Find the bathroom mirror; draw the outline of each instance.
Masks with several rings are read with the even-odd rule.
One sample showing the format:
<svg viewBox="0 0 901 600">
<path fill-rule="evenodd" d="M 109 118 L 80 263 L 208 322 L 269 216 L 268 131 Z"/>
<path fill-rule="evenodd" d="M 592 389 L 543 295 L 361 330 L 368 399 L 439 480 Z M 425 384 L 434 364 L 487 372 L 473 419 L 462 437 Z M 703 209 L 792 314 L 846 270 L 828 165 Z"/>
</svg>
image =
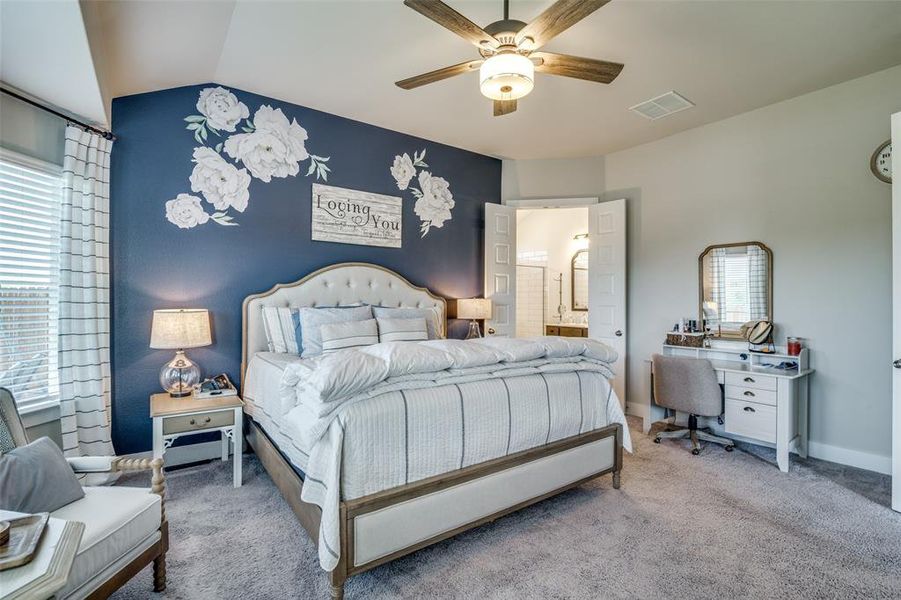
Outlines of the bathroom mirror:
<svg viewBox="0 0 901 600">
<path fill-rule="evenodd" d="M 765 319 L 772 321 L 773 316 L 772 303 L 772 251 L 761 242 L 743 242 L 739 243 L 714 245 L 707 247 L 699 257 L 699 321 L 714 337 L 740 338 L 740 326 L 750 320 Z"/>
<path fill-rule="evenodd" d="M 588 250 L 580 250 L 575 253 L 572 259 L 571 266 L 571 306 L 573 311 L 588 311 Z"/>
</svg>

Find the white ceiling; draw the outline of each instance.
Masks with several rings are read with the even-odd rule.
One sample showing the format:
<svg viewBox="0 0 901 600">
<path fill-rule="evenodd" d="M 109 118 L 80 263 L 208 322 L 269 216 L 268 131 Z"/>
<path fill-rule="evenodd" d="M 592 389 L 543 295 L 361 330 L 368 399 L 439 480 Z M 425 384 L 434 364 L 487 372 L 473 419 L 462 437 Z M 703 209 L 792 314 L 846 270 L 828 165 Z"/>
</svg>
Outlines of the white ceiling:
<svg viewBox="0 0 901 600">
<path fill-rule="evenodd" d="M 108 121 L 82 17 L 77 0 L 32 1 L 16 0 L 3 0 L 0 4 L 0 79 L 6 84 L 80 117 L 101 125 L 107 125 Z"/>
<path fill-rule="evenodd" d="M 127 94 L 213 81 L 487 154 L 510 158 L 561 158 L 605 154 L 900 64 L 901 60 L 901 2 L 823 1 L 819 2 L 695 1 L 614 1 L 554 39 L 545 50 L 623 62 L 627 67 L 610 86 L 538 74 L 534 92 L 520 102 L 516 114 L 492 118 L 490 102 L 479 94 L 476 74 L 469 74 L 406 92 L 394 86 L 393 81 L 478 56 L 473 46 L 395 0 L 349 0 L 277 2 L 256 0 L 159 2 L 144 0 L 124 2 L 81 0 L 85 21 L 105 100 Z M 652 123 L 628 111 L 629 106 L 674 89 L 695 103 L 696 107 Z M 501 17 L 502 0 L 449 0 L 449 4 L 482 26 Z M 511 0 L 511 17 L 527 22 L 551 4 L 551 0 Z"/>
</svg>

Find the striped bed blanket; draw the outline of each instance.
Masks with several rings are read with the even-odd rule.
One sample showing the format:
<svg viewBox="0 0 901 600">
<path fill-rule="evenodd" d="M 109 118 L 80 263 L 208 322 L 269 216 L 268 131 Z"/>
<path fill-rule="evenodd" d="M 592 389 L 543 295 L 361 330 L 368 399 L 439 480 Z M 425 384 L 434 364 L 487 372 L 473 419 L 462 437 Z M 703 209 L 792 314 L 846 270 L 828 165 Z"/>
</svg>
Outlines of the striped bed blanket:
<svg viewBox="0 0 901 600">
<path fill-rule="evenodd" d="M 449 340 L 383 343 L 287 363 L 279 387 L 280 428 L 289 432 L 293 445 L 303 449 L 305 480 L 301 498 L 322 508 L 318 548 L 321 567 L 330 572 L 339 560 L 339 501 L 352 499 L 514 453 L 616 423 L 622 423 L 624 448 L 632 450 L 625 418 L 610 382 L 615 351 L 600 342 L 582 338 L 545 337 L 524 339 L 490 338 L 469 341 Z"/>
</svg>

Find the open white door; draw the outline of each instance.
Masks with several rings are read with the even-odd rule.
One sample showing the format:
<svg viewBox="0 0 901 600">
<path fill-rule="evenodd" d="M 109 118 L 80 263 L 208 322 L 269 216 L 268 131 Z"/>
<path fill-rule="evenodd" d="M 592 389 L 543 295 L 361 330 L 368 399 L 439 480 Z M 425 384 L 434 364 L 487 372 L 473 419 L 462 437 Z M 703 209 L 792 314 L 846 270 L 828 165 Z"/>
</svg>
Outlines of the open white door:
<svg viewBox="0 0 901 600">
<path fill-rule="evenodd" d="M 892 446 L 893 450 L 892 473 L 892 509 L 901 512 L 901 154 L 895 150 L 901 148 L 901 113 L 897 113 L 892 116 L 891 124 L 892 138 L 892 219 L 893 241 L 893 352 L 894 356 L 893 385 L 893 411 Z"/>
<path fill-rule="evenodd" d="M 620 354 L 615 365 L 614 389 L 624 408 L 626 400 L 626 266 L 626 199 L 622 199 L 589 206 L 589 337 L 602 341 L 613 347 Z"/>
<path fill-rule="evenodd" d="M 516 208 L 490 203 L 485 203 L 484 269 L 485 273 L 485 297 L 492 300 L 493 310 L 493 317 L 485 322 L 485 335 L 496 335 L 513 337 L 515 333 L 516 263 Z"/>
</svg>

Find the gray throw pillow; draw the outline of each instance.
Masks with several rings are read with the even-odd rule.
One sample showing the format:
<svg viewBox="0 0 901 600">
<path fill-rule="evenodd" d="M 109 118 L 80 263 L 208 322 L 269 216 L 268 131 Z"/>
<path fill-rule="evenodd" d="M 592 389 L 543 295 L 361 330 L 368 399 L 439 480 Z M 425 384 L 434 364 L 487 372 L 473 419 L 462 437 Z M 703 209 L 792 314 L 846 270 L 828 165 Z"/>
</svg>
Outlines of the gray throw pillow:
<svg viewBox="0 0 901 600">
<path fill-rule="evenodd" d="M 398 319 L 425 318 L 429 340 L 437 339 L 441 338 L 438 332 L 438 311 L 434 308 L 396 307 L 389 307 L 373 306 L 372 309 L 374 317 L 378 319 Z"/>
<path fill-rule="evenodd" d="M 306 307 L 298 308 L 299 312 L 302 334 L 302 357 L 306 358 L 322 354 L 322 339 L 320 329 L 323 324 L 368 320 L 373 318 L 372 309 L 367 305 L 357 307 L 336 307 L 332 308 L 314 307 Z"/>
<path fill-rule="evenodd" d="M 26 445 L 0 455 L 0 509 L 27 513 L 52 512 L 85 496 L 82 488 L 59 447 L 46 436 Z"/>
</svg>

